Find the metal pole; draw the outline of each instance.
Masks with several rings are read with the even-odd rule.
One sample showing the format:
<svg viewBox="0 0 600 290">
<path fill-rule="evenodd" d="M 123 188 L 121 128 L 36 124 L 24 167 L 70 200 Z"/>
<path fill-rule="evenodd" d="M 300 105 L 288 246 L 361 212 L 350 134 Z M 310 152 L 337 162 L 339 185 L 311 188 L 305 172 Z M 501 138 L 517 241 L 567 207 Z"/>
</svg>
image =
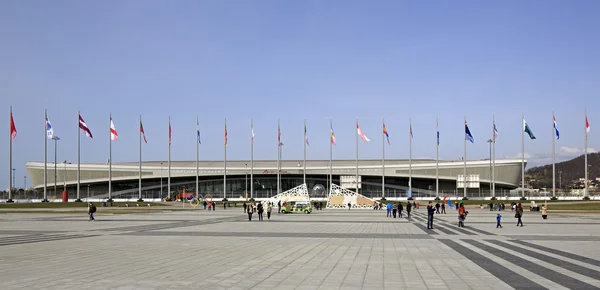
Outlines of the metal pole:
<svg viewBox="0 0 600 290">
<path fill-rule="evenodd" d="M 66 191 L 66 167 L 67 163 L 66 159 L 63 163 L 64 167 L 63 174 L 63 183 L 64 181 L 63 191 Z"/>
<path fill-rule="evenodd" d="M 160 189 L 159 198 L 162 199 L 163 183 L 163 162 L 161 162 L 161 171 L 160 169 L 161 173 L 160 184 Z"/>
<path fill-rule="evenodd" d="M 47 128 L 47 119 L 48 121 L 47 114 L 47 109 L 45 109 L 44 128 L 44 183 L 43 194 L 44 198 L 41 202 L 46 202 L 47 190 L 48 177 L 47 166 L 47 141 L 48 137 Z"/>
<path fill-rule="evenodd" d="M 332 119 L 330 119 L 330 131 L 331 129 L 329 136 L 330 150 L 330 158 L 329 163 L 330 167 L 329 182 L 329 194 L 331 191 L 333 183 L 332 174 L 333 171 L 332 156 L 333 141 L 332 136 L 333 132 L 332 123 Z"/>
<path fill-rule="evenodd" d="M 281 150 L 280 131 L 280 121 L 278 118 L 278 142 L 277 146 L 278 150 L 277 161 L 277 176 L 276 180 L 277 184 L 277 194 L 281 193 L 280 192 L 280 160 Z"/>
<path fill-rule="evenodd" d="M 168 134 L 169 134 L 168 141 L 168 171 L 167 190 L 167 196 L 169 200 L 171 196 L 171 194 L 170 196 L 171 182 L 171 134 L 170 115 L 168 118 L 169 131 Z"/>
<path fill-rule="evenodd" d="M 196 149 L 196 184 L 195 189 L 196 197 L 199 201 L 199 147 L 201 140 L 200 141 L 199 130 L 199 120 L 197 116 L 197 132 Z"/>
<path fill-rule="evenodd" d="M 585 185 L 584 192 L 584 196 L 587 197 L 589 193 L 588 190 L 588 154 L 587 150 L 588 144 L 588 138 L 587 125 L 586 123 L 585 134 L 584 154 L 585 172 L 585 174 L 584 179 L 585 177 L 584 187 Z M 586 121 L 587 123 L 587 109 L 585 109 L 584 113 Z"/>
<path fill-rule="evenodd" d="M 140 120 L 139 139 L 139 183 L 138 200 L 139 202 L 143 201 L 142 198 L 142 134 L 141 130 L 142 126 L 142 117 L 140 114 Z"/>
<path fill-rule="evenodd" d="M 223 184 L 223 190 L 224 200 L 226 197 L 226 190 L 227 180 L 226 182 L 227 175 L 226 177 L 227 171 L 227 142 L 224 142 L 224 168 L 223 179 L 224 177 Z M 224 123 L 225 132 L 227 132 L 226 117 Z"/>
<path fill-rule="evenodd" d="M 467 146 L 466 139 L 466 130 L 467 126 L 466 115 L 464 118 L 465 129 L 464 144 L 464 150 L 463 167 L 463 171 L 464 177 L 463 175 L 464 180 L 463 187 L 463 197 L 466 197 L 467 195 L 467 149 L 466 144 Z"/>
<path fill-rule="evenodd" d="M 385 121 L 386 120 L 382 119 L 382 164 L 382 198 L 385 198 Z"/>
<path fill-rule="evenodd" d="M 56 195 L 57 189 L 57 141 L 59 140 L 58 136 L 54 136 L 54 175 L 54 195 Z"/>
<path fill-rule="evenodd" d="M 409 189 L 408 198 L 411 198 L 412 196 L 412 121 L 410 117 L 409 119 L 409 124 L 410 128 L 409 135 L 409 183 L 408 181 Z"/>
<path fill-rule="evenodd" d="M 24 176 L 24 184 L 23 189 L 25 193 L 26 191 L 26 187 L 27 183 L 26 179 L 27 181 L 27 176 Z"/>
<path fill-rule="evenodd" d="M 251 119 L 251 161 L 250 180 L 250 198 L 253 198 L 253 194 L 254 190 L 253 185 L 254 184 L 253 179 L 253 166 L 254 160 L 253 156 L 254 148 L 254 138 L 253 123 L 253 119 Z"/>
<path fill-rule="evenodd" d="M 245 164 L 245 192 L 246 196 L 248 193 L 247 188 L 248 190 L 248 177 L 247 164 Z"/>
<path fill-rule="evenodd" d="M 303 171 L 303 183 L 308 187 L 307 183 L 306 182 L 306 165 L 307 147 L 307 136 L 306 123 L 306 119 L 304 119 L 304 143 L 303 147 L 304 152 Z"/>
<path fill-rule="evenodd" d="M 552 140 L 552 196 L 555 197 L 556 195 L 556 178 L 555 158 L 555 139 L 554 134 L 555 136 L 554 119 L 555 119 L 554 112 L 552 112 L 553 121 Z"/>
<path fill-rule="evenodd" d="M 495 197 L 495 181 L 496 177 L 495 170 L 496 165 L 495 160 L 496 139 L 495 130 L 496 130 L 495 125 L 495 117 L 493 114 L 493 121 L 492 132 L 493 140 L 492 147 L 493 145 L 492 156 L 493 163 L 492 170 L 492 197 Z"/>
<path fill-rule="evenodd" d="M 77 137 L 77 186 L 77 201 L 80 201 L 80 162 L 81 164 L 80 157 L 80 135 L 81 129 L 79 125 L 80 125 L 80 113 L 78 110 L 78 118 Z"/>
<path fill-rule="evenodd" d="M 491 194 L 492 188 L 492 181 L 491 183 L 492 177 L 492 149 L 493 139 L 489 139 L 487 142 L 489 143 L 489 178 L 490 182 L 489 183 L 489 188 Z"/>
<path fill-rule="evenodd" d="M 16 187 L 16 183 L 15 179 L 16 173 L 16 169 L 14 168 L 11 170 L 13 171 L 12 178 L 12 183 L 13 187 L 17 188 Z"/>
<path fill-rule="evenodd" d="M 9 197 L 10 198 L 6 201 L 9 202 L 13 202 L 12 199 L 12 190 L 13 184 L 11 183 L 12 179 L 13 170 L 12 169 L 12 126 L 13 122 L 12 111 L 12 106 L 10 106 L 10 114 L 9 119 L 10 117 L 9 124 L 9 184 L 10 182 L 8 191 Z"/>
<path fill-rule="evenodd" d="M 88 183 L 87 188 L 87 200 L 89 203 L 89 190 L 90 186 Z"/>
<path fill-rule="evenodd" d="M 112 199 L 112 143 L 110 126 L 112 122 L 112 116 L 110 112 L 109 117 L 109 177 L 108 200 L 111 201 Z"/>
<path fill-rule="evenodd" d="M 524 158 L 525 150 L 524 140 L 525 136 L 525 126 L 524 113 L 522 113 L 522 122 L 521 120 L 522 126 L 521 130 L 522 132 L 522 162 L 521 166 L 522 172 L 521 171 L 522 177 L 521 175 L 522 179 L 521 181 L 522 187 L 521 192 L 523 197 L 525 194 L 525 185 L 524 181 L 525 181 L 524 175 L 525 169 L 525 156 Z"/>
<path fill-rule="evenodd" d="M 439 197 L 439 118 L 436 118 L 436 164 L 436 197 Z"/>
<path fill-rule="evenodd" d="M 356 139 L 356 177 L 355 181 L 356 183 L 356 192 L 358 195 L 360 186 L 359 185 L 359 148 L 358 131 L 355 135 Z M 356 124 L 357 130 L 359 126 L 358 119 L 356 120 Z"/>
</svg>

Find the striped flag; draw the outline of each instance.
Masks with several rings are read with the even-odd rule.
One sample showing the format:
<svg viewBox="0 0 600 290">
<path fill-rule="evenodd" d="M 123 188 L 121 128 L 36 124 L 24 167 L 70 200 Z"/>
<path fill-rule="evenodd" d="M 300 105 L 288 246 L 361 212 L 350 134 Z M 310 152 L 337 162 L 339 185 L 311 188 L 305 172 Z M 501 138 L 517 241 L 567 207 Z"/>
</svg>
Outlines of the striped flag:
<svg viewBox="0 0 600 290">
<path fill-rule="evenodd" d="M 330 127 L 330 140 L 331 144 L 336 145 L 336 139 L 332 125 Z"/>
<path fill-rule="evenodd" d="M 356 123 L 357 129 L 357 134 L 359 135 L 363 142 L 369 142 L 371 141 L 364 133 L 361 129 L 358 122 Z"/>
<path fill-rule="evenodd" d="M 556 119 L 554 115 L 553 118 L 553 124 L 555 132 L 556 137 L 557 137 L 558 140 L 560 135 L 559 132 L 559 128 L 558 130 Z"/>
<path fill-rule="evenodd" d="M 309 141 L 307 133 L 307 128 L 305 124 L 304 126 L 304 134 L 306 145 L 309 145 Z"/>
<path fill-rule="evenodd" d="M 140 121 L 140 132 L 142 135 L 145 143 L 147 143 L 147 139 L 146 138 L 144 129 L 142 123 L 141 119 Z"/>
<path fill-rule="evenodd" d="M 81 116 L 80 114 L 79 117 L 79 128 L 84 131 L 85 135 L 90 138 L 93 138 L 93 136 L 90 130 L 84 120 Z"/>
<path fill-rule="evenodd" d="M 17 132 L 13 117 L 12 112 L 11 110 L 10 117 L 10 135 L 12 139 L 16 138 L 17 134 Z"/>
<path fill-rule="evenodd" d="M 390 141 L 389 136 L 385 123 L 383 123 L 383 133 L 386 137 L 388 145 L 390 145 Z"/>
<path fill-rule="evenodd" d="M 495 144 L 498 134 L 499 134 L 495 124 L 494 122 L 493 127 L 494 132 L 493 135 L 493 141 Z"/>
<path fill-rule="evenodd" d="M 111 116 L 110 121 L 110 138 L 113 142 L 114 141 L 118 140 L 118 134 L 115 128 L 114 123 Z"/>
</svg>

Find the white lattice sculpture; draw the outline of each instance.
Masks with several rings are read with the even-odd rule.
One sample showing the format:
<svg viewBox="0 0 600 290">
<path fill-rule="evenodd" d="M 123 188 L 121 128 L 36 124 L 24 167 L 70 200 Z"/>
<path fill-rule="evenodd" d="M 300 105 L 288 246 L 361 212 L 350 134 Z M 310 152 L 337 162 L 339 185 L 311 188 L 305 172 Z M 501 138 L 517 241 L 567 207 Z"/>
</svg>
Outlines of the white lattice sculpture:
<svg viewBox="0 0 600 290">
<path fill-rule="evenodd" d="M 284 201 L 288 200 L 301 201 L 309 201 L 310 199 L 308 192 L 308 190 L 306 184 L 302 184 L 289 190 L 281 193 L 277 195 L 270 198 L 268 202 L 272 202 L 275 205 L 277 205 L 279 201 L 283 200 Z"/>
<path fill-rule="evenodd" d="M 373 209 L 375 202 L 375 200 L 366 197 L 353 191 L 349 190 L 345 188 L 332 183 L 331 186 L 326 208 L 337 209 L 347 209 L 348 203 L 350 203 L 352 208 Z"/>
</svg>

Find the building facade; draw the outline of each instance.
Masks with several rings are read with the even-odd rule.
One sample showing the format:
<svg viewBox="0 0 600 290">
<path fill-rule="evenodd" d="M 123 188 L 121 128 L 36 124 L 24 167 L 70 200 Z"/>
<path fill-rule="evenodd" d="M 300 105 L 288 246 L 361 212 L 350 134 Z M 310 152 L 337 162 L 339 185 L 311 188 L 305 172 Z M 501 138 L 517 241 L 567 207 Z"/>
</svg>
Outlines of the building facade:
<svg viewBox="0 0 600 290">
<path fill-rule="evenodd" d="M 382 190 L 382 175 L 383 169 L 381 160 L 359 160 L 358 165 L 359 184 L 358 193 L 370 198 L 391 197 L 407 197 L 409 188 L 409 179 L 412 179 L 412 197 L 430 197 L 436 195 L 436 176 L 439 176 L 439 195 L 463 195 L 462 180 L 464 161 L 440 161 L 438 165 L 440 174 L 436 175 L 436 160 L 412 160 L 411 164 L 406 160 L 385 160 L 385 194 Z M 198 171 L 199 181 L 198 188 L 201 195 L 209 194 L 216 199 L 245 197 L 245 193 L 254 198 L 267 198 L 277 194 L 277 161 L 267 160 L 254 161 L 253 169 L 250 161 L 227 161 L 226 190 L 223 190 L 225 166 L 224 161 L 200 161 Z M 142 198 L 158 198 L 183 192 L 196 192 L 196 161 L 171 161 L 170 177 L 170 188 L 168 188 L 169 170 L 167 161 L 142 162 Z M 490 160 L 467 161 L 468 191 L 467 196 L 490 196 L 491 172 L 495 170 L 496 192 L 508 191 L 519 186 L 521 171 L 521 160 L 496 160 L 493 170 Z M 356 190 L 355 178 L 357 169 L 355 160 L 334 160 L 330 166 L 329 160 L 306 160 L 306 181 L 311 197 L 326 197 L 330 183 L 329 174 L 333 175 L 333 183 L 352 190 Z M 80 165 L 80 198 L 108 198 L 109 165 L 100 163 L 88 163 Z M 112 198 L 137 198 L 139 193 L 139 163 L 135 162 L 112 163 Z M 77 164 L 57 164 L 55 173 L 53 163 L 48 163 L 47 196 L 59 196 L 63 189 L 68 190 L 70 199 L 77 198 Z M 304 183 L 304 162 L 300 160 L 281 160 L 280 183 L 280 191 L 285 191 Z M 44 188 L 44 162 L 29 162 L 26 166 L 32 183 L 38 192 Z M 252 186 L 254 191 L 250 192 Z"/>
</svg>

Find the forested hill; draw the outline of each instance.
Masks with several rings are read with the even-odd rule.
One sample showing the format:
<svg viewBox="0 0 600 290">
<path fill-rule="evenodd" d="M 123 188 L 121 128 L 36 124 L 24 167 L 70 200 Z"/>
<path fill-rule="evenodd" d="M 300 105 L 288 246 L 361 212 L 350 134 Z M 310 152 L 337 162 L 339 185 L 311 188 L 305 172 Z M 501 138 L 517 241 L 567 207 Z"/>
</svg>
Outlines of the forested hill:
<svg viewBox="0 0 600 290">
<path fill-rule="evenodd" d="M 561 171 L 563 188 L 566 188 L 573 183 L 577 183 L 579 179 L 584 177 L 585 174 L 584 169 L 584 154 L 573 159 L 564 162 L 556 163 L 556 186 L 559 187 L 559 171 Z M 532 168 L 526 171 L 526 177 L 532 180 L 531 185 L 535 188 L 552 188 L 552 164 Z M 600 153 L 588 153 L 588 178 L 592 180 L 600 176 Z"/>
</svg>

